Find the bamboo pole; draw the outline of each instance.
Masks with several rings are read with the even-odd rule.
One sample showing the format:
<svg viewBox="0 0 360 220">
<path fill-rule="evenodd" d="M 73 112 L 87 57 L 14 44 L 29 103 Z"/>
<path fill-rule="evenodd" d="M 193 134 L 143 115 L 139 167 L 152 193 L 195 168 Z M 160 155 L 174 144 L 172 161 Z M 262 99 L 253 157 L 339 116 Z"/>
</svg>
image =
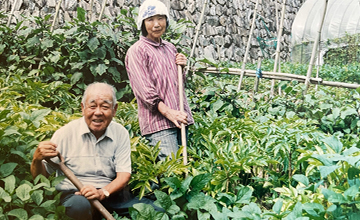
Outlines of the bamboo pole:
<svg viewBox="0 0 360 220">
<path fill-rule="evenodd" d="M 237 91 L 239 91 L 241 87 L 242 82 L 244 74 L 244 72 L 248 56 L 250 50 L 251 42 L 252 37 L 255 25 L 255 22 L 257 17 L 257 13 L 259 2 L 261 0 L 257 0 L 254 11 L 253 16 L 251 27 L 248 40 L 246 49 L 243 60 L 242 66 L 242 70 L 243 70 L 241 75 L 240 76 L 239 82 L 238 84 Z"/>
<path fill-rule="evenodd" d="M 98 20 L 99 22 L 102 18 L 102 14 L 103 15 L 107 0 L 103 0 L 102 8 L 99 16 Z"/>
<path fill-rule="evenodd" d="M 282 7 L 282 12 L 280 22 L 280 26 L 278 30 L 277 43 L 277 45 L 275 59 L 273 72 L 277 72 L 278 71 L 278 67 L 277 66 L 279 61 L 280 53 L 280 47 L 281 43 L 280 43 L 282 35 L 284 22 L 285 10 L 285 8 L 286 0 L 283 0 Z M 271 93 L 270 91 L 271 96 L 274 96 L 274 94 L 275 80 L 273 79 L 271 83 Z"/>
<path fill-rule="evenodd" d="M 279 22 L 278 7 L 278 3 L 277 5 L 278 0 L 274 0 L 275 4 L 275 11 L 276 23 L 276 27 L 278 31 L 279 29 Z"/>
<path fill-rule="evenodd" d="M 184 112 L 184 98 L 183 77 L 182 68 L 179 64 L 178 66 L 178 79 L 179 99 L 180 111 L 183 112 Z M 187 165 L 187 148 L 186 131 L 185 124 L 183 123 L 181 123 L 181 140 L 183 148 L 183 164 L 186 165 Z"/>
<path fill-rule="evenodd" d="M 191 59 L 194 54 L 195 48 L 196 48 L 196 44 L 199 34 L 203 19 L 205 12 L 206 7 L 209 1 L 210 0 L 205 0 L 205 2 L 204 2 L 200 17 L 199 22 L 196 28 L 196 31 L 193 43 L 192 49 L 189 56 L 187 66 L 185 71 L 186 71 L 185 75 L 187 75 L 190 68 L 191 62 L 190 57 Z"/>
<path fill-rule="evenodd" d="M 8 23 L 7 21 L 7 26 L 9 26 L 11 22 L 11 19 L 15 10 L 15 8 L 17 4 L 18 0 L 15 0 L 15 1 L 12 7 L 11 12 L 9 16 Z"/>
<path fill-rule="evenodd" d="M 53 22 L 50 28 L 50 32 L 52 32 L 55 25 L 56 20 L 59 12 L 62 1 L 63 0 L 60 0 L 57 5 L 56 7 L 56 11 L 54 17 Z"/>
<path fill-rule="evenodd" d="M 312 52 L 310 60 L 309 67 L 307 73 L 307 79 L 305 82 L 305 89 L 303 92 L 304 96 L 307 92 L 307 90 L 309 86 L 309 80 L 308 80 L 311 76 L 312 71 L 314 63 L 316 53 L 320 39 L 321 33 L 322 28 L 326 13 L 327 10 L 328 0 L 325 0 L 325 3 L 323 12 L 321 21 L 319 25 L 317 35 L 313 45 Z"/>
<path fill-rule="evenodd" d="M 295 80 L 300 82 L 305 83 L 306 79 L 306 76 L 287 73 L 281 73 L 265 71 L 262 71 L 262 78 L 271 79 L 290 81 Z M 309 80 L 311 84 L 317 84 L 326 86 L 337 87 L 353 89 L 357 89 L 360 85 L 360 84 L 356 84 L 339 82 L 325 81 L 321 78 L 310 78 Z M 229 68 L 228 72 L 221 71 L 221 69 L 218 69 L 214 67 L 215 68 L 199 69 L 195 71 L 197 71 L 207 73 L 219 74 L 223 74 L 240 75 L 241 73 L 241 69 Z M 245 70 L 245 76 L 252 77 L 256 77 L 256 71 L 254 70 Z"/>
<path fill-rule="evenodd" d="M 91 0 L 90 3 L 90 17 L 89 15 L 90 22 L 92 22 L 93 16 L 93 8 L 94 0 Z"/>
</svg>

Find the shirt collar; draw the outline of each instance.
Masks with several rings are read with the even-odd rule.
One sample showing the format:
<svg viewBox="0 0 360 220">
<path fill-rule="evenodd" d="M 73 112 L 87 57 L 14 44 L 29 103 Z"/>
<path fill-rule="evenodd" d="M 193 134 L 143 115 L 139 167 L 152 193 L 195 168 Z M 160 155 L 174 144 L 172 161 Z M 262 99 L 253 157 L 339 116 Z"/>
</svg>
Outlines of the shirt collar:
<svg viewBox="0 0 360 220">
<path fill-rule="evenodd" d="M 88 133 L 92 133 L 91 132 L 85 121 L 85 119 L 83 116 L 80 121 L 80 126 L 79 131 L 80 129 L 80 134 L 83 135 Z M 106 137 L 110 138 L 110 139 L 114 140 L 115 134 L 114 136 L 114 132 L 112 132 L 111 127 L 113 122 L 110 122 L 110 123 L 105 132 L 99 139 L 100 140 Z"/>
<path fill-rule="evenodd" d="M 167 43 L 164 39 L 163 41 L 161 37 L 160 39 L 160 43 L 154 41 L 144 36 L 140 36 L 140 40 L 141 40 L 153 46 L 157 47 L 167 44 Z"/>
</svg>

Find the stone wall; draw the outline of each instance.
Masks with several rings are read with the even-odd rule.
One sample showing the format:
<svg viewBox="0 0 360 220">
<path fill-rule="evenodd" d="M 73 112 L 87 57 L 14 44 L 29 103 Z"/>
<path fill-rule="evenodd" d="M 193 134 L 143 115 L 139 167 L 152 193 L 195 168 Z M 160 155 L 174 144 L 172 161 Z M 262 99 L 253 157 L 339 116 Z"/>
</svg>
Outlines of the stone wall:
<svg viewBox="0 0 360 220">
<path fill-rule="evenodd" d="M 200 31 L 194 56 L 197 57 L 209 57 L 215 60 L 241 62 L 244 56 L 251 26 L 256 0 L 208 0 L 204 19 Z M 275 42 L 273 39 L 277 37 L 277 21 L 281 16 L 281 10 L 282 0 L 260 0 L 258 12 L 258 17 L 251 42 L 251 48 L 248 62 L 255 62 L 259 56 L 274 58 L 275 48 Z M 0 10 L 9 13 L 16 1 L 13 22 L 15 22 L 15 18 L 21 19 L 21 15 L 29 16 L 32 15 L 43 17 L 50 13 L 55 13 L 55 9 L 59 0 L 0 0 Z M 185 18 L 191 21 L 196 25 L 198 24 L 203 6 L 206 0 L 162 0 L 167 6 L 171 8 L 170 15 L 174 20 Z M 287 0 L 283 32 L 281 43 L 281 60 L 289 60 L 291 51 L 290 44 L 291 26 L 297 12 L 305 0 Z M 60 9 L 58 24 L 61 25 L 66 20 L 72 19 L 76 14 L 76 9 L 78 6 L 90 11 L 91 0 L 63 0 Z M 104 14 L 110 17 L 114 18 L 119 14 L 121 8 L 128 8 L 131 6 L 139 6 L 143 0 L 107 0 Z M 99 15 L 104 0 L 93 0 L 93 20 Z M 187 30 L 186 35 L 192 39 L 195 34 L 195 28 Z M 183 43 L 186 44 L 191 48 L 194 41 L 187 41 Z M 264 44 L 260 47 L 259 38 Z"/>
</svg>

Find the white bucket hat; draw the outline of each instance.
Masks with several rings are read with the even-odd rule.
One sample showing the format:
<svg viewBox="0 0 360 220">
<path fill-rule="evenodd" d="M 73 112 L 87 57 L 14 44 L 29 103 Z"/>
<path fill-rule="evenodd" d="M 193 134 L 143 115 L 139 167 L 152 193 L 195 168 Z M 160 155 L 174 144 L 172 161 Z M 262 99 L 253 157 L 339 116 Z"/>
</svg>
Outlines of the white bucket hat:
<svg viewBox="0 0 360 220">
<path fill-rule="evenodd" d="M 142 30 L 141 29 L 142 24 L 145 19 L 155 15 L 164 15 L 166 16 L 167 28 L 169 24 L 169 13 L 167 8 L 165 5 L 165 4 L 158 0 L 145 0 L 140 7 L 137 20 L 137 26 L 138 30 Z"/>
</svg>

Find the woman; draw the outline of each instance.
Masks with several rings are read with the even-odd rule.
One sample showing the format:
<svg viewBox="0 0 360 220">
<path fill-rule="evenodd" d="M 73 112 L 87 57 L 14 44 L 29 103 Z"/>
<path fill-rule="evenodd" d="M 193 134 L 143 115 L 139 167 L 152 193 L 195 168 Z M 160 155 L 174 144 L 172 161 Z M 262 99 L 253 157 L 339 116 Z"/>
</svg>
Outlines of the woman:
<svg viewBox="0 0 360 220">
<path fill-rule="evenodd" d="M 132 88 L 137 100 L 138 106 L 138 112 L 141 134 L 147 138 L 153 146 L 161 141 L 159 158 L 163 160 L 173 152 L 175 155 L 181 144 L 181 123 L 188 125 L 193 124 L 194 122 L 187 100 L 184 98 L 184 108 L 185 112 L 180 112 L 177 69 L 177 65 L 185 66 L 187 60 L 184 54 L 178 53 L 174 45 L 160 38 L 165 32 L 169 24 L 169 14 L 165 5 L 161 2 L 157 0 L 147 0 L 140 6 L 137 22 L 137 26 L 142 35 L 136 43 L 130 47 L 127 53 L 125 61 L 127 71 Z M 185 91 L 183 95 L 185 98 Z"/>
</svg>

